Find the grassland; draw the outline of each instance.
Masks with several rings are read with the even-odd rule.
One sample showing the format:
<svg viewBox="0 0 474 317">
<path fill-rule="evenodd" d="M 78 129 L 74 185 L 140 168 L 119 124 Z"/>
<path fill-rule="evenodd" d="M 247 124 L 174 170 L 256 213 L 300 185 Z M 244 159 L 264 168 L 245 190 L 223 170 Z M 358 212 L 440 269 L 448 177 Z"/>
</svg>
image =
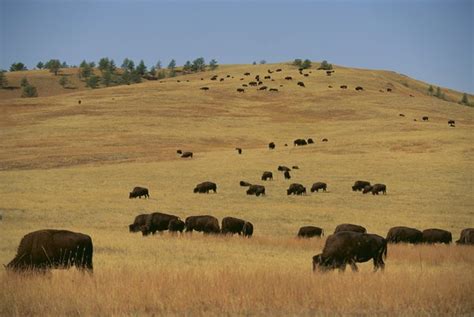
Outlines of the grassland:
<svg viewBox="0 0 474 317">
<path fill-rule="evenodd" d="M 421 229 L 437 227 L 452 231 L 456 240 L 461 229 L 474 226 L 473 171 L 473 109 L 425 95 L 428 85 L 392 72 L 365 70 L 337 67 L 332 77 L 313 69 L 309 77 L 302 77 L 292 66 L 281 64 L 260 66 L 238 65 L 222 66 L 216 72 L 187 75 L 174 80 L 146 83 L 30 99 L 1 99 L 0 204 L 0 263 L 7 263 L 13 258 L 19 241 L 25 233 L 42 228 L 63 228 L 87 233 L 93 237 L 95 271 L 93 277 L 73 271 L 55 271 L 50 275 L 21 277 L 1 272 L 0 315 L 409 315 L 468 315 L 474 313 L 474 251 L 472 247 L 448 246 L 390 246 L 384 274 L 372 274 L 370 264 L 360 264 L 361 273 L 312 274 L 310 258 L 321 250 L 325 240 L 299 241 L 294 236 L 300 226 L 313 224 L 324 228 L 329 234 L 339 222 L 361 223 L 370 231 L 384 236 L 389 228 L 396 225 L 407 225 Z M 127 226 L 138 213 L 165 211 L 181 216 L 211 214 L 219 218 L 230 215 L 250 220 L 255 226 L 254 238 L 159 235 L 145 238 L 127 232 Z M 266 86 L 280 89 L 278 93 L 257 91 L 253 88 L 240 95 L 235 89 L 251 80 L 242 73 L 266 75 L 266 69 L 279 67 L 285 71 L 271 74 L 275 81 L 264 81 Z M 317 181 L 328 182 L 328 192 L 300 197 L 287 197 L 285 191 L 290 182 L 300 182 L 308 186 Z M 388 195 L 375 197 L 352 192 L 350 187 L 357 178 L 388 184 Z M 237 183 L 241 180 L 265 184 L 267 197 L 249 197 Z M 218 183 L 218 194 L 200 195 L 192 193 L 193 186 L 206 179 Z M 139 185 L 149 187 L 151 199 L 128 200 L 128 190 Z M 299 166 L 289 182 L 276 170 L 278 165 Z M 316 139 L 316 145 L 293 148 L 292 140 L 299 137 Z M 193 151 L 196 156 L 191 160 L 179 159 L 175 153 L 178 148 Z M 265 170 L 273 171 L 276 179 L 264 183 L 258 179 Z M 214 74 L 235 76 L 218 82 L 208 80 Z M 460 100 L 459 92 L 445 91 L 449 98 Z M 265 147 L 271 140 L 278 145 L 273 152 Z M 456 128 L 448 128 L 447 119 L 456 119 Z M 235 146 L 244 148 L 243 155 L 236 155 Z M 305 81 L 306 89 L 295 85 L 298 80 Z M 430 117 L 429 122 L 419 122 L 423 114 Z M 365 87 L 363 93 L 353 90 L 358 85 Z M 294 76 L 293 82 L 282 80 L 287 75 Z M 338 89 L 343 84 L 350 86 L 347 90 Z M 198 90 L 203 86 L 211 87 L 209 91 Z M 393 93 L 379 92 L 391 87 Z"/>
</svg>

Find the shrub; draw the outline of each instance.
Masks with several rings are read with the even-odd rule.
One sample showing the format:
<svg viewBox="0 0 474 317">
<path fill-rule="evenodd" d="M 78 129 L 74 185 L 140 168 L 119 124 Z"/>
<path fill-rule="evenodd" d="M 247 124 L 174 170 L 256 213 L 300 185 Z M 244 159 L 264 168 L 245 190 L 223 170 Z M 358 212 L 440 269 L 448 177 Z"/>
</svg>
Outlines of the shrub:
<svg viewBox="0 0 474 317">
<path fill-rule="evenodd" d="M 25 66 L 23 63 L 19 62 L 16 63 L 13 63 L 10 67 L 10 71 L 20 71 L 27 70 L 26 64 Z"/>
<path fill-rule="evenodd" d="M 20 82 L 20 86 L 23 87 L 27 86 L 28 84 L 29 86 L 29 83 L 26 77 L 23 77 Z"/>
<path fill-rule="evenodd" d="M 21 97 L 26 98 L 37 97 L 38 95 L 36 87 L 33 86 L 28 84 L 29 85 L 24 86 L 23 88 Z"/>
<path fill-rule="evenodd" d="M 64 88 L 66 88 L 66 87 L 68 84 L 69 83 L 67 77 L 65 76 L 61 76 L 59 80 L 59 84 Z"/>
<path fill-rule="evenodd" d="M 92 75 L 88 77 L 86 81 L 86 87 L 93 89 L 97 88 L 99 84 L 99 77 L 94 75 Z"/>
<path fill-rule="evenodd" d="M 468 105 L 470 105 L 467 94 L 465 93 L 464 93 L 462 98 L 461 100 L 461 104 Z"/>
<path fill-rule="evenodd" d="M 324 59 L 321 63 L 319 68 L 317 69 L 328 70 L 332 70 L 333 68 L 332 64 L 330 64 L 325 60 Z"/>
</svg>

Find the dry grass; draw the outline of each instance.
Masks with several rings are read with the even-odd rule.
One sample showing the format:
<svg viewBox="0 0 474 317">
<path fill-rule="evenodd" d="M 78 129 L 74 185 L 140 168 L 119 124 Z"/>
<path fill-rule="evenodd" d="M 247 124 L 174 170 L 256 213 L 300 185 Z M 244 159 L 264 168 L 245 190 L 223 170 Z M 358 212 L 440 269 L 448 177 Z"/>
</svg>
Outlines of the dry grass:
<svg viewBox="0 0 474 317">
<path fill-rule="evenodd" d="M 56 271 L 46 276 L 17 276 L 0 272 L 0 283 L 4 292 L 0 293 L 0 315 L 399 315 L 468 315 L 473 313 L 474 248 L 454 246 L 390 246 L 385 274 L 371 274 L 371 264 L 362 264 L 360 273 L 312 274 L 311 257 L 322 249 L 323 240 L 300 241 L 294 238 L 299 226 L 320 225 L 329 234 L 338 223 L 351 222 L 365 225 L 369 231 L 384 235 L 391 226 L 406 225 L 421 228 L 438 227 L 450 230 L 456 240 L 461 229 L 474 226 L 472 109 L 422 95 L 420 82 L 389 72 L 338 68 L 331 78 L 316 70 L 303 79 L 307 88 L 297 87 L 299 76 L 296 70 L 284 64 L 257 66 L 238 65 L 221 67 L 216 73 L 236 77 L 222 82 L 210 82 L 210 73 L 185 76 L 190 82 L 154 82 L 34 99 L 8 99 L 1 101 L 0 176 L 0 208 L 3 218 L 0 224 L 0 263 L 11 261 L 22 235 L 41 228 L 63 228 L 83 232 L 92 236 L 95 248 L 94 261 L 95 271 L 92 277 L 73 271 Z M 145 238 L 127 232 L 127 226 L 137 213 L 163 211 L 184 217 L 199 214 L 212 214 L 219 218 L 230 215 L 250 220 L 255 226 L 254 238 L 186 236 L 171 237 L 167 234 Z M 285 72 L 272 74 L 276 81 L 265 84 L 281 89 L 277 94 L 248 90 L 242 95 L 234 90 L 244 82 L 239 79 L 246 70 L 263 75 L 267 68 L 283 67 Z M 301 168 L 292 172 L 293 181 L 309 186 L 318 180 L 328 182 L 328 192 L 300 197 L 287 197 L 285 191 L 289 184 L 275 168 L 281 164 Z M 259 179 L 264 170 L 274 171 L 275 180 L 264 184 L 267 188 L 267 197 L 248 197 L 238 183 L 240 179 L 263 184 Z M 388 195 L 375 197 L 352 192 L 349 187 L 359 178 L 387 184 Z M 218 183 L 218 194 L 200 195 L 191 193 L 194 185 L 207 179 Z M 128 200 L 128 191 L 138 184 L 150 188 L 151 200 Z M 317 144 L 295 149 L 290 142 L 297 137 L 313 137 Z M 192 160 L 179 159 L 174 153 L 179 148 L 196 152 Z M 270 140 L 278 143 L 275 152 L 265 149 Z M 447 119 L 456 119 L 457 128 L 448 128 Z M 390 82 L 393 93 L 379 93 Z M 424 115 L 431 117 L 429 122 L 413 122 Z M 236 146 L 244 147 L 241 157 L 232 149 Z M 291 83 L 281 79 L 288 74 L 296 78 Z M 353 89 L 358 84 L 366 90 L 358 94 Z M 349 85 L 347 92 L 337 88 L 341 84 Z M 197 89 L 203 86 L 211 87 L 207 93 Z M 329 143 L 319 142 L 325 136 Z"/>
</svg>

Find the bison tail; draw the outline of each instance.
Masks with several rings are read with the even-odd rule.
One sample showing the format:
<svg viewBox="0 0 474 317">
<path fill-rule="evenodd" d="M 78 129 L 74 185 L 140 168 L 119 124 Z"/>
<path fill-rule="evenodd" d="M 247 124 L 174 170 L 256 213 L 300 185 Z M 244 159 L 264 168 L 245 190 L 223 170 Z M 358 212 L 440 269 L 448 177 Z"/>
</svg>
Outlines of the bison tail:
<svg viewBox="0 0 474 317">
<path fill-rule="evenodd" d="M 387 257 L 387 249 L 388 251 L 387 245 L 387 241 L 384 241 L 384 245 L 383 254 L 384 259 L 388 258 Z"/>
</svg>

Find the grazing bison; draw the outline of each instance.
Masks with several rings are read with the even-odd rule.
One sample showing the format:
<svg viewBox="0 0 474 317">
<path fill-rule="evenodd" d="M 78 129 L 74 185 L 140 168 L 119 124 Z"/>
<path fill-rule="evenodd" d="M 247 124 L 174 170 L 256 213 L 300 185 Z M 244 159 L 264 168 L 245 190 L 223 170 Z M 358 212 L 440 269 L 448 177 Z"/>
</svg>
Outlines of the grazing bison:
<svg viewBox="0 0 474 317">
<path fill-rule="evenodd" d="M 281 69 L 276 69 L 276 72 L 281 72 L 283 70 Z"/>
<path fill-rule="evenodd" d="M 358 86 L 354 89 L 357 91 L 363 91 L 364 90 L 363 87 L 359 86 Z"/>
<path fill-rule="evenodd" d="M 443 243 L 448 244 L 452 242 L 452 236 L 451 232 L 445 230 L 439 229 L 427 229 L 422 232 L 422 239 L 423 243 L 433 244 L 436 243 Z"/>
<path fill-rule="evenodd" d="M 215 183 L 208 181 L 196 185 L 193 192 L 196 193 L 206 193 L 208 194 L 211 190 L 215 192 L 216 194 L 217 186 Z"/>
<path fill-rule="evenodd" d="M 146 236 L 150 234 L 154 234 L 158 231 L 163 231 L 168 230 L 169 224 L 170 221 L 174 219 L 179 219 L 179 217 L 172 215 L 167 214 L 158 212 L 156 212 L 151 214 L 146 218 L 146 222 L 145 225 L 141 227 L 142 235 Z"/>
<path fill-rule="evenodd" d="M 332 76 L 330 75 L 334 72 L 329 70 L 327 72 L 326 70 L 326 75 L 328 76 Z"/>
<path fill-rule="evenodd" d="M 291 169 L 285 166 L 278 166 L 278 171 L 283 171 L 283 172 L 287 171 L 291 171 Z"/>
<path fill-rule="evenodd" d="M 15 257 L 6 267 L 7 270 L 17 271 L 38 270 L 44 272 L 50 269 L 66 269 L 74 266 L 81 270 L 86 270 L 92 273 L 93 269 L 93 245 L 91 237 L 85 234 L 73 232 L 65 230 L 55 230 L 50 229 L 36 231 L 26 234 L 21 240 Z"/>
<path fill-rule="evenodd" d="M 393 227 L 388 231 L 386 239 L 388 243 L 409 243 L 416 244 L 422 242 L 422 232 L 418 229 L 401 226 L 396 226 L 398 227 Z"/>
<path fill-rule="evenodd" d="M 243 236 L 248 237 L 250 238 L 253 234 L 254 228 L 252 223 L 247 221 L 244 224 L 242 231 L 243 235 Z"/>
<path fill-rule="evenodd" d="M 200 90 L 205 90 L 205 91 L 209 90 L 209 87 L 201 87 Z M 212 78 L 211 80 L 213 80 Z"/>
<path fill-rule="evenodd" d="M 401 117 L 405 117 L 405 115 L 401 113 L 398 115 Z"/>
<path fill-rule="evenodd" d="M 272 92 L 278 92 L 278 89 L 276 88 L 270 88 L 269 91 Z"/>
<path fill-rule="evenodd" d="M 323 138 L 322 141 L 323 142 L 328 142 L 328 139 L 327 138 Z"/>
<path fill-rule="evenodd" d="M 193 156 L 193 152 L 183 152 L 181 156 L 181 158 L 192 158 Z"/>
<path fill-rule="evenodd" d="M 365 181 L 357 180 L 352 187 L 352 190 L 355 191 L 360 191 L 364 189 L 366 185 L 367 186 L 370 186 L 370 182 L 366 181 Z"/>
<path fill-rule="evenodd" d="M 247 195 L 256 195 L 257 197 L 261 195 L 265 195 L 265 187 L 261 185 L 250 185 L 247 191 L 246 192 Z"/>
<path fill-rule="evenodd" d="M 306 238 L 319 237 L 324 236 L 324 232 L 322 228 L 317 227 L 313 226 L 304 226 L 300 228 L 298 232 L 297 237 L 302 238 Z"/>
<path fill-rule="evenodd" d="M 344 231 L 348 231 L 362 233 L 367 233 L 366 228 L 363 227 L 359 225 L 351 224 L 339 224 L 335 229 L 334 233 L 336 233 Z"/>
<path fill-rule="evenodd" d="M 211 233 L 215 234 L 220 233 L 219 223 L 217 218 L 209 215 L 202 215 L 200 216 L 190 216 L 185 219 L 185 231 L 188 232 L 196 231 L 205 233 L 206 234 L 211 234 Z"/>
<path fill-rule="evenodd" d="M 264 79 L 271 79 L 271 76 L 265 76 Z"/>
<path fill-rule="evenodd" d="M 297 139 L 295 140 L 294 141 L 294 146 L 302 146 L 307 145 L 307 143 L 305 139 Z"/>
<path fill-rule="evenodd" d="M 224 219 L 223 217 L 221 224 L 222 224 L 221 229 L 221 233 L 224 234 L 234 234 L 236 233 L 240 235 L 242 234 L 244 225 L 246 221 L 244 220 L 232 217 L 225 217 Z"/>
<path fill-rule="evenodd" d="M 347 89 L 347 85 L 341 85 L 340 88 L 343 89 Z"/>
<path fill-rule="evenodd" d="M 242 84 L 243 87 L 248 87 L 248 85 L 246 84 Z"/>
<path fill-rule="evenodd" d="M 320 188 L 321 189 L 325 192 L 326 192 L 327 186 L 327 184 L 323 182 L 317 182 L 313 184 L 311 188 L 311 192 L 319 192 Z"/>
<path fill-rule="evenodd" d="M 422 119 L 424 121 L 428 121 L 429 119 L 429 117 L 427 116 L 423 116 Z"/>
<path fill-rule="evenodd" d="M 132 192 L 129 193 L 129 199 L 136 198 L 137 196 L 140 200 L 143 195 L 145 198 L 149 198 L 149 192 L 147 188 L 141 187 L 134 187 L 132 191 Z"/>
<path fill-rule="evenodd" d="M 272 172 L 268 171 L 264 171 L 266 172 L 263 172 L 263 174 L 261 178 L 261 180 L 265 181 L 269 179 L 272 180 L 273 180 L 273 176 Z"/>
<path fill-rule="evenodd" d="M 176 153 L 181 155 L 182 153 L 182 149 L 181 151 L 180 149 L 176 151 Z"/>
<path fill-rule="evenodd" d="M 249 82 L 249 85 L 252 86 L 257 86 L 257 82 L 251 81 L 253 82 Z"/>
<path fill-rule="evenodd" d="M 323 272 L 333 269 L 337 269 L 344 271 L 348 263 L 353 271 L 358 271 L 356 263 L 366 262 L 373 259 L 374 271 L 379 269 L 383 270 L 385 266 L 383 259 L 387 254 L 387 242 L 383 237 L 373 234 L 369 234 L 354 232 L 346 232 L 348 231 L 330 235 L 327 240 L 324 247 L 322 253 L 313 257 L 313 271 L 319 270 Z"/>
<path fill-rule="evenodd" d="M 448 125 L 455 125 L 455 120 L 449 120 L 448 123 Z"/>
<path fill-rule="evenodd" d="M 267 86 L 263 86 L 258 89 L 259 90 L 267 90 Z"/>
<path fill-rule="evenodd" d="M 304 82 L 299 81 L 297 84 L 298 86 L 305 87 L 305 86 Z"/>
<path fill-rule="evenodd" d="M 137 216 L 136 216 L 133 223 L 129 225 L 129 232 L 136 232 L 141 231 L 142 227 L 145 226 L 147 218 L 150 215 L 148 214 L 141 214 Z"/>
<path fill-rule="evenodd" d="M 294 183 L 292 184 L 291 184 L 287 190 L 287 195 L 292 195 L 290 194 L 297 195 L 301 195 L 306 194 L 306 189 L 302 184 Z"/>
<path fill-rule="evenodd" d="M 185 224 L 181 219 L 177 218 L 175 219 L 171 219 L 169 222 L 168 226 L 168 230 L 171 232 L 178 232 L 182 233 L 185 227 Z"/>
<path fill-rule="evenodd" d="M 78 104 L 81 104 L 81 100 L 78 100 Z"/>
<path fill-rule="evenodd" d="M 242 149 L 240 148 L 235 148 L 236 151 L 237 149 L 238 154 L 242 154 Z"/>
<path fill-rule="evenodd" d="M 392 92 L 392 89 L 391 88 L 387 88 L 386 91 L 388 92 Z"/>
<path fill-rule="evenodd" d="M 381 192 L 385 195 L 386 193 L 386 185 L 384 184 L 374 184 L 372 187 L 371 191 L 373 195 L 378 195 L 380 191 Z"/>
<path fill-rule="evenodd" d="M 362 193 L 364 194 L 368 194 L 367 193 L 372 191 L 373 187 L 374 186 L 368 185 L 366 185 L 363 189 Z"/>
<path fill-rule="evenodd" d="M 245 92 L 245 89 L 241 88 L 237 88 L 237 92 L 241 93 Z"/>
<path fill-rule="evenodd" d="M 295 165 L 291 167 L 293 168 L 291 169 L 299 169 L 299 167 Z"/>
<path fill-rule="evenodd" d="M 221 82 L 224 81 L 224 78 L 221 78 L 220 80 Z"/>
<path fill-rule="evenodd" d="M 248 187 L 252 185 L 251 183 L 244 181 L 240 181 L 240 186 L 244 187 Z"/>
<path fill-rule="evenodd" d="M 246 76 L 250 76 L 250 72 L 247 72 L 243 74 Z"/>
<path fill-rule="evenodd" d="M 462 230 L 460 236 L 459 240 L 456 241 L 456 244 L 463 244 L 470 245 L 474 245 L 474 228 L 467 228 Z"/>
<path fill-rule="evenodd" d="M 304 74 L 304 77 L 308 77 L 310 75 L 308 74 Z"/>
<path fill-rule="evenodd" d="M 332 85 L 328 85 L 328 88 L 333 88 Z"/>
<path fill-rule="evenodd" d="M 312 138 L 308 138 L 307 143 L 308 144 L 314 144 L 314 140 Z"/>
<path fill-rule="evenodd" d="M 291 179 L 291 176 L 288 170 L 287 169 L 284 173 L 284 178 L 287 179 Z"/>
<path fill-rule="evenodd" d="M 260 75 L 256 75 L 255 78 L 256 81 L 260 81 Z"/>
<path fill-rule="evenodd" d="M 292 77 L 290 76 L 288 76 L 283 79 L 287 80 L 292 80 Z"/>
<path fill-rule="evenodd" d="M 268 146 L 270 150 L 271 148 L 271 150 L 275 149 L 275 143 L 274 142 L 270 142 Z"/>
</svg>

